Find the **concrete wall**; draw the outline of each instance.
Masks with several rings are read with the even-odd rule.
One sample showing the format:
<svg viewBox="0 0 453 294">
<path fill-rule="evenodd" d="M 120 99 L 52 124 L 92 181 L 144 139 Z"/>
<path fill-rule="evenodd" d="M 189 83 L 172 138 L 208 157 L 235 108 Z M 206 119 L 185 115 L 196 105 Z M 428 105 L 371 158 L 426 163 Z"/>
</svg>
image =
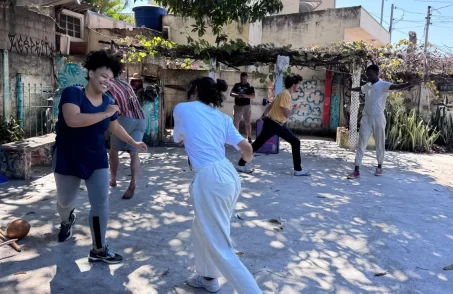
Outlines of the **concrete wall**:
<svg viewBox="0 0 453 294">
<path fill-rule="evenodd" d="M 6 61 L 3 58 L 3 50 L 7 50 L 8 54 L 9 102 L 10 114 L 16 117 L 16 77 L 19 72 L 22 76 L 22 81 L 26 86 L 30 85 L 53 87 L 55 83 L 53 64 L 53 57 L 55 53 L 55 22 L 49 17 L 30 11 L 27 8 L 19 7 L 13 8 L 0 8 L 0 46 L 1 58 L 0 75 L 1 79 L 0 98 L 2 105 L 1 113 L 3 116 L 3 102 L 4 88 L 3 81 L 4 77 L 3 66 Z M 41 104 L 42 102 L 32 98 L 30 104 Z M 26 109 L 25 118 L 31 115 Z M 23 102 L 27 107 L 28 99 Z"/>
<path fill-rule="evenodd" d="M 297 9 L 295 11 L 267 17 L 261 22 L 250 24 L 241 25 L 237 23 L 233 23 L 224 27 L 224 31 L 231 40 L 241 39 L 250 44 L 255 45 L 266 43 L 272 43 L 278 46 L 285 46 L 291 44 L 293 48 L 298 48 L 316 45 L 326 45 L 337 42 L 340 40 L 351 41 L 363 40 L 371 43 L 380 44 L 387 44 L 390 39 L 389 33 L 365 10 L 361 6 L 337 9 L 317 10 L 310 13 L 298 13 Z M 199 39 L 198 34 L 193 32 L 191 27 L 195 22 L 191 19 L 185 19 L 171 15 L 167 15 L 163 17 L 163 26 L 170 26 L 170 40 L 180 44 L 187 44 L 187 37 L 189 36 L 195 40 Z M 212 44 L 215 44 L 215 38 L 208 27 L 207 34 L 202 37 Z M 331 7 L 323 2 L 323 9 Z"/>
<path fill-rule="evenodd" d="M 292 44 L 292 48 L 299 48 L 314 45 L 326 45 L 344 39 L 344 32 L 345 28 L 360 27 L 361 8 L 357 7 L 351 8 L 333 9 L 317 11 L 310 13 L 303 13 L 273 16 L 263 19 L 263 43 L 272 43 L 278 46 L 282 46 Z"/>
<path fill-rule="evenodd" d="M 112 18 L 91 11 L 87 11 L 85 17 L 85 25 L 89 28 L 93 29 L 114 28 L 124 29 L 127 28 L 134 28 L 135 26 L 126 22 L 116 20 Z"/>
<path fill-rule="evenodd" d="M 192 25 L 196 23 L 193 19 L 189 18 L 185 18 L 179 17 L 172 15 L 166 15 L 162 17 L 162 25 L 170 27 L 170 40 L 179 44 L 187 44 L 187 37 L 190 36 L 195 40 L 199 39 L 197 32 L 192 32 Z M 249 38 L 249 30 L 250 24 L 241 25 L 235 22 L 234 23 L 224 26 L 224 31 L 228 36 L 231 40 L 241 39 L 245 42 L 248 42 Z M 215 38 L 212 34 L 211 30 L 208 26 L 206 34 L 202 38 L 215 45 Z"/>
</svg>

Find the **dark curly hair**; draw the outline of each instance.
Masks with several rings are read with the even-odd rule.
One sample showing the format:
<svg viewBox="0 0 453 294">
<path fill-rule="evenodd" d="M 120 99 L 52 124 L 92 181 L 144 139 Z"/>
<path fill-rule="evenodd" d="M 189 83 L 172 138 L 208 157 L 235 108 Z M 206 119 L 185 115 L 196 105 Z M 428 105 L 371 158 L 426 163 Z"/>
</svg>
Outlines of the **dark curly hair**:
<svg viewBox="0 0 453 294">
<path fill-rule="evenodd" d="M 226 92 L 228 88 L 227 83 L 223 80 L 217 79 L 216 83 L 212 78 L 208 77 L 204 77 L 200 78 L 196 78 L 190 82 L 189 87 L 187 94 L 187 100 L 196 92 L 198 97 L 198 100 L 208 105 L 211 105 L 215 107 L 221 107 L 223 102 L 225 98 L 222 92 Z"/>
<path fill-rule="evenodd" d="M 301 82 L 302 82 L 303 78 L 299 75 L 298 74 L 294 75 L 295 74 L 290 74 L 286 76 L 284 82 L 286 90 L 287 89 L 291 88 L 292 86 Z"/>
<path fill-rule="evenodd" d="M 119 74 L 123 71 L 124 67 L 123 63 L 121 61 L 121 57 L 117 54 L 112 54 L 104 50 L 99 50 L 97 51 L 93 51 L 89 52 L 84 61 L 83 66 L 89 71 L 95 71 L 100 68 L 105 67 L 112 71 L 115 78 L 119 76 Z M 89 81 L 89 76 L 87 78 Z"/>
<path fill-rule="evenodd" d="M 373 64 L 373 65 L 368 66 L 366 70 L 367 71 L 371 71 L 369 70 L 376 72 L 374 73 L 379 74 L 379 67 L 377 65 Z"/>
</svg>

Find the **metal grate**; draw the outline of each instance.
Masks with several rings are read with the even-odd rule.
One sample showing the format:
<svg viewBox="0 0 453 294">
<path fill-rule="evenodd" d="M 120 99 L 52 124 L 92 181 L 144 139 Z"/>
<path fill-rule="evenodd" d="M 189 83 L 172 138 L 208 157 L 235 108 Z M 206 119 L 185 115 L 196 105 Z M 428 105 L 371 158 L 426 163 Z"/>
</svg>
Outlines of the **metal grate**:
<svg viewBox="0 0 453 294">
<path fill-rule="evenodd" d="M 27 138 L 31 137 L 44 135 L 53 132 L 55 121 L 53 111 L 53 99 L 54 87 L 34 84 L 23 84 L 22 82 L 21 87 L 17 87 L 17 91 L 16 95 L 17 99 L 17 118 L 20 125 L 24 130 Z"/>
</svg>

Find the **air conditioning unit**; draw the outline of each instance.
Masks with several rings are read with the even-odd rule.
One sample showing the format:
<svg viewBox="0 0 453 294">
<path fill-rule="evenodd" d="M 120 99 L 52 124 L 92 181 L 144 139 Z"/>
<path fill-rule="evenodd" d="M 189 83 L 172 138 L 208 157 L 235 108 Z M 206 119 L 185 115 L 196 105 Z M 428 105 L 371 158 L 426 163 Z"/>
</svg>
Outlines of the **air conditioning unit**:
<svg viewBox="0 0 453 294">
<path fill-rule="evenodd" d="M 57 39 L 59 36 L 59 42 L 56 43 L 59 44 L 59 48 L 58 48 L 62 55 L 69 55 L 70 51 L 70 37 L 67 35 L 57 35 Z"/>
<path fill-rule="evenodd" d="M 163 26 L 162 29 L 162 38 L 166 40 L 171 40 L 171 28 L 168 26 Z"/>
</svg>

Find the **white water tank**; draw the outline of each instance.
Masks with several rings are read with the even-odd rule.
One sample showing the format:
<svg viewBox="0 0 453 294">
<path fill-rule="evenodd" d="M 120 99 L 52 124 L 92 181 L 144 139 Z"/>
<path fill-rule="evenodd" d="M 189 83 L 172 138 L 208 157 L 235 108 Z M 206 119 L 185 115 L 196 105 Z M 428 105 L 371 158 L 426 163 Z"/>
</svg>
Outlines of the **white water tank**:
<svg viewBox="0 0 453 294">
<path fill-rule="evenodd" d="M 322 0 L 299 0 L 299 13 L 305 13 L 314 11 L 318 6 L 322 4 Z"/>
</svg>

